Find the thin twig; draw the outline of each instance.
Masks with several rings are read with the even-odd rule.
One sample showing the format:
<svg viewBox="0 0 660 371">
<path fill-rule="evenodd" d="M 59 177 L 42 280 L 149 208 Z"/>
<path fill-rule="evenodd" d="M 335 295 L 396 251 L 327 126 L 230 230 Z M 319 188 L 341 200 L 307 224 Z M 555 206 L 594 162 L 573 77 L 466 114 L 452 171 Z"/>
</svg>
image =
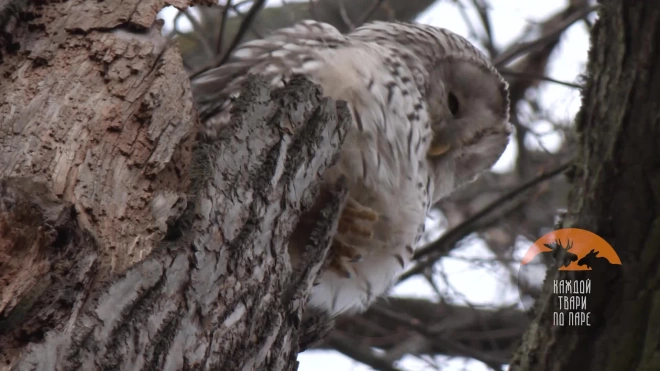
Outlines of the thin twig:
<svg viewBox="0 0 660 371">
<path fill-rule="evenodd" d="M 492 368 L 497 370 L 501 369 L 500 364 L 501 360 L 496 357 L 476 350 L 441 336 L 441 333 L 437 331 L 431 331 L 424 325 L 418 320 L 405 314 L 397 312 L 379 305 L 375 305 L 370 308 L 371 311 L 375 312 L 393 322 L 407 327 L 424 336 L 440 343 L 448 348 L 455 350 L 456 352 L 480 361 Z"/>
<path fill-rule="evenodd" d="M 496 57 L 493 62 L 496 67 L 500 67 L 524 53 L 557 38 L 569 27 L 575 22 L 584 18 L 588 14 L 597 9 L 598 9 L 598 5 L 597 5 L 578 10 L 558 24 L 554 30 L 533 41 L 521 43 L 505 51 Z"/>
<path fill-rule="evenodd" d="M 348 14 L 345 5 L 344 0 L 338 0 L 339 2 L 339 8 L 340 16 L 345 25 L 348 29 L 349 32 L 355 29 L 355 25 L 352 22 L 349 15 Z"/>
<path fill-rule="evenodd" d="M 252 5 L 241 24 L 238 31 L 228 49 L 224 52 L 222 57 L 217 62 L 203 68 L 191 74 L 190 78 L 193 79 L 202 73 L 226 63 L 234 49 L 239 45 L 243 37 L 249 28 L 255 17 L 264 6 L 266 1 L 264 0 L 255 0 Z"/>
<path fill-rule="evenodd" d="M 228 15 L 229 11 L 232 6 L 232 0 L 227 0 L 222 13 L 222 18 L 218 38 L 216 42 L 216 55 L 219 55 L 222 51 L 223 41 L 225 34 L 226 26 L 228 19 Z"/>
<path fill-rule="evenodd" d="M 450 350 L 454 352 L 458 353 L 470 358 L 480 361 L 492 369 L 498 371 L 502 371 L 501 360 L 496 356 L 492 356 L 476 349 L 450 339 L 442 338 L 439 342 Z"/>
<path fill-rule="evenodd" d="M 357 27 L 358 27 L 364 24 L 375 12 L 382 4 L 385 0 L 374 0 L 370 8 L 364 13 L 362 17 L 359 18 L 357 24 L 356 22 Z"/>
<path fill-rule="evenodd" d="M 466 11 L 466 6 L 459 0 L 453 0 L 456 5 L 463 20 L 463 21 L 468 29 L 468 32 L 471 37 L 477 40 L 481 39 L 468 15 Z"/>
<path fill-rule="evenodd" d="M 428 274 L 424 273 L 424 277 L 427 282 L 431 287 L 438 298 L 442 298 L 443 296 L 442 292 L 435 281 L 433 279 L 433 272 L 428 272 Z"/>
<path fill-rule="evenodd" d="M 205 34 L 203 28 L 197 20 L 190 12 L 190 8 L 187 9 L 180 11 L 192 25 L 195 34 L 197 38 L 201 43 L 206 54 L 209 58 L 213 58 L 215 54 L 211 45 L 207 37 L 200 36 Z"/>
<path fill-rule="evenodd" d="M 422 322 L 415 318 L 411 317 L 406 314 L 395 311 L 384 306 L 379 303 L 370 307 L 370 311 L 374 312 L 380 315 L 385 317 L 395 323 L 402 325 L 415 331 L 427 337 L 434 337 L 438 335 L 438 332 L 433 332 L 428 329 L 428 324 L 422 324 Z"/>
<path fill-rule="evenodd" d="M 313 0 L 308 0 L 309 6 L 309 12 L 311 16 L 312 19 L 318 21 L 319 19 L 317 12 L 317 9 L 315 3 L 317 1 Z"/>
<path fill-rule="evenodd" d="M 218 66 L 224 64 L 234 50 L 240 43 L 245 34 L 252 24 L 257 15 L 265 5 L 266 1 L 264 0 L 255 0 L 253 4 L 243 20 L 240 26 L 238 31 L 229 47 L 218 64 Z"/>
<path fill-rule="evenodd" d="M 437 240 L 416 251 L 414 259 L 419 262 L 407 271 L 402 274 L 398 281 L 401 282 L 421 272 L 428 267 L 433 265 L 438 257 L 447 251 L 453 246 L 456 241 L 473 232 L 473 224 L 502 206 L 521 193 L 565 171 L 571 165 L 572 161 L 568 162 L 517 187 L 489 204 L 480 211 L 447 232 Z M 419 261 L 423 258 L 427 260 Z"/>
<path fill-rule="evenodd" d="M 338 331 L 332 331 L 326 341 L 331 347 L 349 357 L 370 366 L 376 370 L 387 371 L 401 371 L 397 368 L 391 365 L 391 363 L 374 353 L 371 348 L 359 344 L 355 341 L 347 336 L 342 334 Z"/>
<path fill-rule="evenodd" d="M 239 10 L 237 5 L 233 5 L 235 6 L 232 6 L 232 10 L 239 16 L 243 19 L 245 19 L 246 15 L 240 10 Z M 256 29 L 255 30 L 254 25 L 252 22 L 250 25 L 250 31 L 251 31 L 258 37 L 256 38 L 262 39 L 263 37 L 261 33 Z"/>
<path fill-rule="evenodd" d="M 489 6 L 485 2 L 485 0 L 471 0 L 478 13 L 482 22 L 486 35 L 485 45 L 491 57 L 495 55 L 496 51 L 494 45 L 493 35 L 491 23 L 488 11 Z"/>
<path fill-rule="evenodd" d="M 531 73 L 519 72 L 504 68 L 500 68 L 499 71 L 502 75 L 508 76 L 525 79 L 538 80 L 546 81 L 554 83 L 572 88 L 579 89 L 583 89 L 583 86 L 578 84 L 554 79 L 546 76 Z"/>
<path fill-rule="evenodd" d="M 253 0 L 243 0 L 238 2 L 233 6 L 234 10 L 238 10 L 235 8 L 241 7 L 243 5 L 248 3 L 252 1 Z"/>
<path fill-rule="evenodd" d="M 177 36 L 182 33 L 180 33 L 177 26 L 179 20 L 182 15 L 183 17 L 183 12 L 179 11 L 177 11 L 177 12 L 173 19 L 172 25 L 172 29 L 168 35 L 167 36 L 168 39 L 171 40 L 176 36 Z"/>
<path fill-rule="evenodd" d="M 415 260 L 425 257 L 430 254 L 444 241 L 464 230 L 469 229 L 475 223 L 497 209 L 523 192 L 563 172 L 572 164 L 572 160 L 548 172 L 544 173 L 506 193 L 496 200 L 492 202 L 481 210 L 446 233 L 436 241 L 418 250 L 415 254 Z"/>
</svg>

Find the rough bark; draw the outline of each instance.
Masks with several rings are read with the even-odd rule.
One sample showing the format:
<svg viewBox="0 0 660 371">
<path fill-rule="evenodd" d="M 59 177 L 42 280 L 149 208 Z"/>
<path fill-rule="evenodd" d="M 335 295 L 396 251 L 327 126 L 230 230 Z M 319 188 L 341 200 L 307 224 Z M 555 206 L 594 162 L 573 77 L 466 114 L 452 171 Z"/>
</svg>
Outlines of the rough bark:
<svg viewBox="0 0 660 371">
<path fill-rule="evenodd" d="M 121 271 L 149 253 L 165 231 L 151 217 L 148 201 L 157 191 L 151 184 L 158 184 L 161 192 L 181 193 L 186 187 L 186 166 L 194 133 L 195 118 L 186 73 L 180 69 L 180 59 L 175 50 L 169 48 L 160 53 L 151 42 L 117 37 L 111 31 L 125 25 L 146 30 L 152 26 L 158 2 L 137 2 L 114 7 L 108 1 L 93 8 L 89 2 L 80 1 L 29 7 L 24 10 L 23 19 L 33 19 L 19 24 L 11 36 L 20 49 L 6 54 L 0 72 L 4 79 L 0 88 L 2 124 L 0 171 L 1 177 L 20 176 L 43 181 L 54 194 L 73 204 L 83 227 L 95 231 L 96 238 L 107 248 L 100 252 L 104 265 L 112 271 Z"/>
<path fill-rule="evenodd" d="M 319 89 L 304 79 L 296 79 L 288 86 L 273 92 L 262 80 L 252 79 L 235 109 L 233 123 L 216 142 L 196 141 L 196 122 L 188 81 L 178 54 L 150 32 L 158 10 L 166 4 L 157 1 L 92 3 L 81 1 L 31 6 L 22 10 L 21 22 L 12 25 L 11 43 L 19 49 L 6 49 L 0 71 L 5 78 L 0 89 L 0 180 L 0 368 L 5 369 L 283 369 L 295 369 L 300 323 L 307 294 L 323 262 L 346 191 L 341 183 L 321 212 L 300 269 L 292 272 L 285 243 L 301 212 L 310 206 L 317 192 L 317 178 L 334 160 L 350 119 L 344 106 L 322 97 Z"/>
<path fill-rule="evenodd" d="M 592 46 L 589 56 L 589 81 L 583 93 L 583 105 L 576 121 L 579 138 L 579 156 L 571 173 L 575 185 L 570 195 L 568 217 L 564 226 L 587 229 L 600 235 L 611 244 L 623 263 L 616 275 L 592 272 L 591 279 L 594 286 L 588 305 L 599 321 L 590 327 L 576 328 L 552 326 L 552 313 L 555 307 L 551 290 L 552 280 L 566 276 L 554 271 L 546 279 L 543 297 L 537 302 L 536 315 L 511 365 L 511 370 L 660 370 L 660 321 L 660 274 L 657 268 L 660 261 L 660 107 L 657 103 L 660 99 L 660 3 L 653 1 L 604 0 L 602 4 L 599 19 L 592 32 Z"/>
<path fill-rule="evenodd" d="M 558 208 L 565 209 L 569 186 L 565 177 L 545 175 L 561 173 L 575 153 L 572 128 L 564 131 L 565 142 L 558 154 L 527 147 L 525 139 L 529 139 L 529 116 L 519 114 L 518 105 L 528 103 L 530 89 L 540 84 L 547 68 L 550 56 L 559 44 L 563 31 L 593 10 L 588 0 L 568 0 L 565 8 L 527 30 L 518 40 L 502 50 L 493 47 L 492 33 L 482 42 L 510 84 L 512 122 L 515 126 L 519 154 L 515 170 L 504 174 L 488 173 L 437 204 L 447 221 L 448 232 L 419 251 L 415 266 L 403 275 L 402 280 L 423 274 L 431 278 L 430 266 L 476 233 L 496 255 L 514 285 L 518 283 L 518 274 L 511 264 L 513 245 L 521 235 L 532 241 L 550 230 Z M 492 365 L 507 364 L 528 322 L 525 312 L 506 309 L 497 311 L 471 307 L 452 307 L 442 303 L 429 306 L 427 302 L 411 299 L 395 307 L 386 303 L 381 304 L 391 313 L 409 317 L 422 327 L 439 328 L 439 323 L 454 323 L 458 326 L 422 336 L 413 327 L 394 322 L 390 317 L 368 313 L 355 317 L 341 319 L 328 339 L 318 346 L 336 350 L 374 368 L 387 369 L 407 353 L 412 355 L 435 354 L 471 357 Z M 290 25 L 299 19 L 312 18 L 330 23 L 342 31 L 350 30 L 347 19 L 357 26 L 363 15 L 374 9 L 370 20 L 389 20 L 410 21 L 434 1 L 320 0 L 312 8 L 309 2 L 294 2 L 266 8 L 257 13 L 243 37 L 244 41 L 267 35 L 270 30 Z M 193 30 L 176 32 L 186 66 L 193 71 L 218 61 L 234 37 L 252 2 L 246 2 L 241 16 L 228 16 L 222 7 L 198 8 L 199 22 L 192 22 Z M 483 2 L 473 1 L 469 8 L 481 9 L 485 15 L 482 19 L 484 29 L 490 29 L 489 6 Z M 537 297 L 541 288 L 534 286 L 523 289 L 526 295 Z M 491 334 L 492 338 L 474 340 L 476 332 Z M 441 317 L 423 313 L 444 313 Z M 218 35 L 224 35 L 222 42 L 218 43 Z M 536 35 L 533 40 L 528 39 L 530 33 Z M 534 185 L 520 189 L 531 181 Z M 519 189 L 510 197 L 511 190 Z M 372 347 L 379 347 L 378 353 Z"/>
</svg>

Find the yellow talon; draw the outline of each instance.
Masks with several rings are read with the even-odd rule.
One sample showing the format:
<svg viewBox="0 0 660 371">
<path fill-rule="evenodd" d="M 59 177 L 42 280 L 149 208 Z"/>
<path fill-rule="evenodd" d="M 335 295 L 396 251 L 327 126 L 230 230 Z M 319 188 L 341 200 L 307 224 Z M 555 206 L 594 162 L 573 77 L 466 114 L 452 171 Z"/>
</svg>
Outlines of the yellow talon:
<svg viewBox="0 0 660 371">
<path fill-rule="evenodd" d="M 350 262 L 358 262 L 362 260 L 362 256 L 355 247 L 348 245 L 334 239 L 332 246 L 333 250 L 337 257 L 343 257 L 347 258 Z"/>
<path fill-rule="evenodd" d="M 340 220 L 337 229 L 339 233 L 343 234 L 350 233 L 363 237 L 368 238 L 372 238 L 373 234 L 372 230 L 366 227 L 352 223 L 350 220 Z"/>
<path fill-rule="evenodd" d="M 370 210 L 358 210 L 352 207 L 348 206 L 343 211 L 342 217 L 346 218 L 355 219 L 360 219 L 370 221 L 378 221 L 378 214 Z"/>
<path fill-rule="evenodd" d="M 353 275 L 349 267 L 347 262 L 339 256 L 335 255 L 331 260 L 329 265 L 329 269 L 333 271 L 343 277 L 348 278 L 352 278 Z"/>
<path fill-rule="evenodd" d="M 343 235 L 351 241 L 369 239 L 369 246 L 378 242 L 373 239 L 373 223 L 379 219 L 379 214 L 371 209 L 350 198 L 342 211 L 337 227 L 337 231 L 339 235 Z M 360 248 L 353 246 L 349 243 L 342 242 L 335 237 L 331 249 L 331 255 L 328 268 L 343 277 L 350 278 L 354 275 L 352 263 L 359 263 L 363 258 Z M 361 244 L 366 243 L 362 240 Z"/>
</svg>

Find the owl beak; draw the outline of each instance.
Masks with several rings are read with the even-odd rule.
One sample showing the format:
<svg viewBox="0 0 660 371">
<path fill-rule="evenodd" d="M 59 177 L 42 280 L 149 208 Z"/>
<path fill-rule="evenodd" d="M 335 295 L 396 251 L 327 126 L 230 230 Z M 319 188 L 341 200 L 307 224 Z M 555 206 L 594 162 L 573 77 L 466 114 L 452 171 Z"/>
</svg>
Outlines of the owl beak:
<svg viewBox="0 0 660 371">
<path fill-rule="evenodd" d="M 443 155 L 447 153 L 451 148 L 451 143 L 447 142 L 441 142 L 437 140 L 433 140 L 429 149 L 427 153 L 429 157 L 438 157 Z"/>
</svg>

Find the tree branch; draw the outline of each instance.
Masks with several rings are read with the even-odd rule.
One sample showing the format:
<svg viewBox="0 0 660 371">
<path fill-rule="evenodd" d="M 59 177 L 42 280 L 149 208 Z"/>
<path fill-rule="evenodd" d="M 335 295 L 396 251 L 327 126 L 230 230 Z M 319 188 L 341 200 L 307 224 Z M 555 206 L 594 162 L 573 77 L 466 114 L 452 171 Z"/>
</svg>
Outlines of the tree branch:
<svg viewBox="0 0 660 371">
<path fill-rule="evenodd" d="M 444 255 L 459 241 L 472 232 L 472 225 L 476 222 L 502 206 L 523 192 L 563 172 L 569 168 L 570 163 L 566 163 L 546 173 L 542 174 L 510 191 L 491 203 L 483 209 L 466 220 L 451 230 L 447 232 L 440 238 L 432 243 L 417 250 L 414 259 L 416 263 L 413 267 L 409 269 L 400 276 L 399 283 L 413 276 L 420 273 L 425 269 L 434 264 L 440 257 Z"/>
<path fill-rule="evenodd" d="M 126 367 L 136 361 L 157 369 L 188 367 L 239 369 L 247 366 L 286 370 L 290 361 L 295 361 L 298 343 L 284 340 L 297 337 L 301 314 L 309 291 L 323 262 L 335 226 L 340 203 L 331 204 L 324 225 L 316 235 L 316 243 L 326 243 L 313 255 L 316 260 L 300 278 L 287 285 L 291 273 L 286 251 L 286 242 L 301 212 L 314 202 L 317 174 L 332 164 L 349 122 L 349 116 L 344 106 L 337 110 L 332 100 L 322 98 L 318 88 L 305 80 L 293 79 L 289 86 L 272 93 L 266 81 L 252 79 L 236 104 L 233 124 L 221 134 L 222 139 L 213 143 L 198 143 L 194 153 L 191 186 L 188 205 L 181 217 L 171 227 L 181 232 L 167 235 L 180 237 L 163 243 L 146 258 L 92 293 L 78 317 L 72 318 L 72 325 L 51 335 L 22 355 L 17 367 L 40 366 L 87 369 L 91 363 L 103 368 Z M 267 357 L 272 348 L 278 350 L 279 357 Z M 286 296 L 282 290 L 292 284 Z"/>
</svg>

